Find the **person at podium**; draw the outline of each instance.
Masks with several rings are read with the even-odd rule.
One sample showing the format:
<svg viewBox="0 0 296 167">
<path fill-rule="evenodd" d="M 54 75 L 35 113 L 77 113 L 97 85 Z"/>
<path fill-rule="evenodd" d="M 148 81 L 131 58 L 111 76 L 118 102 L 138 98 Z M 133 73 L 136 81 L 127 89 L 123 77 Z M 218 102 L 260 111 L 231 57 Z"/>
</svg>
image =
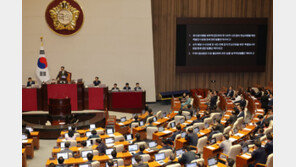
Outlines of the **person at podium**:
<svg viewBox="0 0 296 167">
<path fill-rule="evenodd" d="M 130 88 L 129 83 L 126 83 L 124 88 L 123 86 L 123 90 L 126 91 L 130 91 L 131 90 L 131 86 Z"/>
<path fill-rule="evenodd" d="M 61 66 L 61 72 L 60 70 L 56 78 L 57 79 L 59 83 L 66 84 L 67 83 L 67 79 L 68 73 L 65 69 L 64 71 L 64 66 Z"/>
<path fill-rule="evenodd" d="M 27 83 L 27 87 L 30 87 L 35 84 L 35 80 L 34 82 L 31 77 L 29 77 Z"/>
<path fill-rule="evenodd" d="M 99 86 L 101 84 L 101 80 L 100 82 L 99 77 L 95 77 L 95 80 L 93 82 L 94 86 Z"/>
<path fill-rule="evenodd" d="M 116 83 L 114 83 L 113 88 L 111 90 L 112 92 L 116 92 L 120 91 L 119 88 L 118 88 Z"/>
<path fill-rule="evenodd" d="M 139 84 L 140 83 L 136 83 L 136 87 L 133 89 L 136 91 L 142 91 L 142 89 Z"/>
</svg>

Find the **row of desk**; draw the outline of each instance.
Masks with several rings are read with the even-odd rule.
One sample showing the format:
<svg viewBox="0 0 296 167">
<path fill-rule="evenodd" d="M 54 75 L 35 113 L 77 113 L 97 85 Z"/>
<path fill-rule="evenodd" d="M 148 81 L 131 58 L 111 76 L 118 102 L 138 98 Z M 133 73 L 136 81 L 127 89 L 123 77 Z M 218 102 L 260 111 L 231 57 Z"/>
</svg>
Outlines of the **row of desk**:
<svg viewBox="0 0 296 167">
<path fill-rule="evenodd" d="M 23 167 L 27 167 L 27 157 L 32 158 L 30 159 L 34 158 L 34 149 L 39 149 L 40 145 L 39 144 L 39 132 L 37 131 L 33 131 L 31 132 L 30 133 L 30 134 L 32 138 L 30 138 L 26 140 L 22 140 L 22 147 L 23 145 L 22 152 L 22 165 Z"/>
</svg>

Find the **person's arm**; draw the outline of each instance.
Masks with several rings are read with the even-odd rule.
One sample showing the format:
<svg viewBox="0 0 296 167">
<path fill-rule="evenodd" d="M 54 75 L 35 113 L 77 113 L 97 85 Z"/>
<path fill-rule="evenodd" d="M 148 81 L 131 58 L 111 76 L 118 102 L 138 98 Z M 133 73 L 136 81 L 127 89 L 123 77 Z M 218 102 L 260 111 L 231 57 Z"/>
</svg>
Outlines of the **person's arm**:
<svg viewBox="0 0 296 167">
<path fill-rule="evenodd" d="M 60 74 L 60 72 L 59 72 L 56 78 L 58 81 Z"/>
</svg>

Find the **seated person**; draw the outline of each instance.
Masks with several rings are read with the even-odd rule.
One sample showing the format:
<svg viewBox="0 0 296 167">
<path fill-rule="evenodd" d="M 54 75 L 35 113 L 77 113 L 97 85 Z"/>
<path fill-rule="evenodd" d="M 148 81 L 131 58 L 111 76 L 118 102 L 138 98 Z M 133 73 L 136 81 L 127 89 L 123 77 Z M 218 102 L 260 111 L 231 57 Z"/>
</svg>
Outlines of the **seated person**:
<svg viewBox="0 0 296 167">
<path fill-rule="evenodd" d="M 168 139 L 162 139 L 162 144 L 161 142 L 162 148 L 159 150 L 163 150 L 170 149 L 172 150 L 172 148 L 170 145 L 169 147 L 169 143 Z"/>
<path fill-rule="evenodd" d="M 64 162 L 64 158 L 63 157 L 59 157 L 58 160 L 58 165 L 57 163 L 56 167 L 68 167 L 68 165 L 63 164 Z"/>
<path fill-rule="evenodd" d="M 177 131 L 173 133 L 174 134 L 170 137 L 169 138 L 170 141 L 172 141 L 171 144 L 173 144 L 173 142 L 175 139 L 177 135 L 182 133 L 182 129 L 180 124 L 179 123 L 176 127 Z"/>
<path fill-rule="evenodd" d="M 64 66 L 61 66 L 61 72 L 60 70 L 56 78 L 57 79 L 59 83 L 63 83 L 63 84 L 67 83 L 68 72 L 65 70 L 64 71 Z"/>
<path fill-rule="evenodd" d="M 192 125 L 196 123 L 202 123 L 203 121 L 201 118 L 200 114 L 198 113 L 197 112 L 196 117 L 198 119 L 196 119 L 192 121 Z"/>
<path fill-rule="evenodd" d="M 53 163 L 51 163 L 47 166 L 50 167 L 55 167 L 57 166 Z"/>
<path fill-rule="evenodd" d="M 124 87 L 123 86 L 123 90 L 128 91 L 132 90 L 131 89 L 131 86 L 130 88 L 129 83 L 126 83 Z"/>
<path fill-rule="evenodd" d="M 198 142 L 198 137 L 196 133 L 193 133 L 193 128 L 189 128 L 187 133 L 185 137 L 185 139 L 186 139 L 189 146 L 191 146 L 196 147 Z"/>
<path fill-rule="evenodd" d="M 85 163 L 83 164 L 90 164 L 90 166 L 93 162 L 97 162 L 95 161 L 93 161 L 93 154 L 92 153 L 88 153 L 87 156 L 88 161 Z"/>
<path fill-rule="evenodd" d="M 149 119 L 148 125 L 146 125 L 146 128 L 151 127 L 155 127 L 157 126 L 153 125 L 153 119 Z"/>
<path fill-rule="evenodd" d="M 141 135 L 138 133 L 136 133 L 135 136 L 135 141 L 134 139 L 133 144 L 138 143 L 136 142 L 141 142 L 142 140 L 141 139 Z"/>
<path fill-rule="evenodd" d="M 196 159 L 198 158 L 194 152 L 190 151 L 190 147 L 186 146 L 184 150 L 186 151 L 182 154 L 181 158 L 178 159 L 178 161 L 179 163 L 184 165 L 190 163 L 191 163 L 191 161 Z"/>
<path fill-rule="evenodd" d="M 139 149 L 140 151 L 134 154 L 134 157 L 138 155 L 146 154 L 144 153 L 145 147 L 145 145 L 140 145 Z"/>
<path fill-rule="evenodd" d="M 99 86 L 101 84 L 101 80 L 100 82 L 99 77 L 95 77 L 95 80 L 93 82 L 94 86 Z"/>
<path fill-rule="evenodd" d="M 73 154 L 73 151 L 69 149 L 70 145 L 70 143 L 71 142 L 67 141 L 65 143 L 65 148 L 60 151 L 60 153 L 70 153 L 73 155 L 71 156 L 75 156 Z"/>
<path fill-rule="evenodd" d="M 237 118 L 243 117 L 244 118 L 245 117 L 243 109 L 241 105 L 237 105 L 237 109 L 239 113 L 237 114 Z"/>
<path fill-rule="evenodd" d="M 234 90 L 233 89 L 231 85 L 227 91 L 226 96 L 232 98 L 234 94 Z"/>
<path fill-rule="evenodd" d="M 148 167 L 150 166 L 146 163 L 140 162 L 142 161 L 142 157 L 140 155 L 136 155 L 135 158 L 136 164 L 133 164 L 132 167 Z"/>
<path fill-rule="evenodd" d="M 136 87 L 133 89 L 136 91 L 142 91 L 142 89 L 139 85 L 139 83 L 136 83 Z"/>
<path fill-rule="evenodd" d="M 178 162 L 173 160 L 177 159 L 175 158 L 177 157 L 173 154 L 171 154 L 169 158 L 169 161 L 162 166 L 166 166 L 171 165 L 178 164 Z"/>
<path fill-rule="evenodd" d="M 240 104 L 241 108 L 245 108 L 246 104 L 246 99 L 245 101 L 244 96 L 241 96 L 241 100 L 234 102 L 236 105 L 236 103 Z"/>
<path fill-rule="evenodd" d="M 228 155 L 229 153 L 230 148 L 232 145 L 232 143 L 229 139 L 229 134 L 224 134 L 223 137 L 223 142 L 220 143 L 219 146 L 223 151 L 224 154 Z"/>
<path fill-rule="evenodd" d="M 79 150 L 81 156 L 81 152 L 84 151 L 91 151 L 92 149 L 92 147 L 91 146 L 87 146 L 87 144 L 85 140 L 84 139 L 81 143 L 82 148 Z"/>
<path fill-rule="evenodd" d="M 216 102 L 217 104 L 218 97 L 217 93 L 219 93 L 217 91 L 213 91 L 213 94 L 210 100 L 210 107 L 209 107 L 211 110 L 215 108 L 216 106 Z"/>
<path fill-rule="evenodd" d="M 109 159 L 107 162 L 108 166 L 110 167 L 114 167 L 114 163 L 113 160 Z"/>
<path fill-rule="evenodd" d="M 134 117 L 134 121 L 131 122 L 131 124 L 134 123 L 139 123 L 138 119 L 138 115 L 135 115 Z"/>
<path fill-rule="evenodd" d="M 222 134 L 224 131 L 224 126 L 225 125 L 221 124 L 221 120 L 219 119 L 215 120 L 217 121 L 216 127 L 217 125 L 217 130 L 221 132 Z"/>
<path fill-rule="evenodd" d="M 87 141 L 88 140 L 92 138 L 101 138 L 99 137 L 101 136 L 97 135 L 97 131 L 96 130 L 92 130 L 91 133 L 92 134 L 88 137 Z"/>
<path fill-rule="evenodd" d="M 186 101 L 186 93 L 183 93 L 182 97 L 180 98 L 180 102 L 183 103 L 187 102 Z"/>
<path fill-rule="evenodd" d="M 188 104 L 189 105 L 191 101 L 191 97 L 190 99 L 189 95 L 190 94 L 186 95 L 186 101 L 183 103 L 181 103 L 181 109 L 186 108 Z"/>
<path fill-rule="evenodd" d="M 220 133 L 220 132 L 217 127 L 217 126 L 214 125 L 212 128 L 212 130 L 210 134 L 209 133 L 208 141 L 211 141 L 213 135 L 219 133 Z"/>
<path fill-rule="evenodd" d="M 254 158 L 254 162 L 253 166 L 258 163 L 265 164 L 267 159 L 267 156 L 264 148 L 261 147 L 261 143 L 260 140 L 256 140 L 255 143 L 255 147 L 253 152 L 251 154 L 253 160 Z"/>
<path fill-rule="evenodd" d="M 111 155 L 113 159 L 117 159 L 117 152 L 115 148 L 114 149 L 111 153 Z"/>
<path fill-rule="evenodd" d="M 72 130 L 68 131 L 68 135 L 64 138 L 67 140 L 76 140 L 76 136 Z"/>
<path fill-rule="evenodd" d="M 273 135 L 272 137 L 271 133 L 269 133 L 265 136 L 267 137 L 267 142 L 265 146 L 266 155 L 268 156 L 273 153 Z"/>
<path fill-rule="evenodd" d="M 186 111 L 190 112 L 190 116 L 192 117 L 194 112 L 194 110 L 190 104 L 189 104 L 186 106 L 188 107 L 183 110 Z"/>
<path fill-rule="evenodd" d="M 111 90 L 113 92 L 117 92 L 121 90 L 118 88 L 116 83 L 115 82 Z"/>
<path fill-rule="evenodd" d="M 27 83 L 27 87 L 32 87 L 30 86 L 35 85 L 35 81 L 33 81 L 31 77 L 29 77 Z"/>
<path fill-rule="evenodd" d="M 97 138 L 99 139 L 96 139 L 96 144 L 98 145 L 96 149 L 97 151 L 98 149 L 99 154 L 106 154 L 106 151 L 107 147 L 105 143 L 103 143 L 101 138 Z"/>
<path fill-rule="evenodd" d="M 260 139 L 260 138 L 264 136 L 264 129 L 263 128 L 259 128 L 257 133 L 253 134 L 251 134 L 250 138 L 251 136 L 251 140 L 255 140 L 254 141 L 258 139 L 259 141 Z"/>
<path fill-rule="evenodd" d="M 230 158 L 227 158 L 226 162 L 225 166 L 226 164 L 226 167 L 233 167 L 235 163 L 234 159 Z"/>
</svg>

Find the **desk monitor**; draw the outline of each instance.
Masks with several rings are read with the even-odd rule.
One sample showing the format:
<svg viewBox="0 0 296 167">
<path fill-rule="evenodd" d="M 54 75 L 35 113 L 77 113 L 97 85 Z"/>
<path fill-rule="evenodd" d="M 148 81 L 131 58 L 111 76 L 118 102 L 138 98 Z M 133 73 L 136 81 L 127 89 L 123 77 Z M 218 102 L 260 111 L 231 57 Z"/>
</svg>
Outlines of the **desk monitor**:
<svg viewBox="0 0 296 167">
<path fill-rule="evenodd" d="M 186 132 L 182 132 L 181 134 L 181 138 L 185 138 L 186 134 Z"/>
<path fill-rule="evenodd" d="M 215 144 L 216 142 L 216 138 L 212 138 L 210 141 L 210 144 Z"/>
<path fill-rule="evenodd" d="M 125 137 L 127 141 L 132 140 L 133 139 L 133 135 L 131 134 L 126 134 Z"/>
<path fill-rule="evenodd" d="M 113 134 L 114 134 L 114 129 L 112 128 L 106 128 L 106 134 L 110 135 Z"/>
<path fill-rule="evenodd" d="M 181 118 L 180 121 L 181 124 L 185 122 L 185 119 L 183 118 Z"/>
<path fill-rule="evenodd" d="M 191 119 L 191 115 L 189 115 L 187 117 L 189 121 Z"/>
<path fill-rule="evenodd" d="M 164 127 L 160 126 L 158 129 L 158 132 L 160 132 L 164 131 Z"/>
<path fill-rule="evenodd" d="M 243 153 L 247 153 L 249 150 L 248 146 L 244 146 L 242 149 Z"/>
<path fill-rule="evenodd" d="M 155 161 L 158 161 L 166 159 L 165 158 L 165 153 L 157 153 L 159 154 L 155 154 Z"/>
<path fill-rule="evenodd" d="M 31 131 L 32 133 L 33 129 L 32 127 L 26 127 L 27 131 L 28 129 L 30 133 Z"/>
<path fill-rule="evenodd" d="M 27 139 L 27 135 L 23 134 L 22 135 L 22 140 L 26 140 Z"/>
<path fill-rule="evenodd" d="M 79 167 L 91 167 L 89 165 L 91 164 L 80 164 Z"/>
<path fill-rule="evenodd" d="M 106 144 L 114 143 L 114 138 L 106 138 L 105 141 Z"/>
<path fill-rule="evenodd" d="M 121 117 L 120 120 L 122 123 L 126 121 L 126 117 Z"/>
<path fill-rule="evenodd" d="M 157 146 L 157 143 L 154 141 L 152 141 L 148 143 L 149 148 L 152 148 Z"/>
<path fill-rule="evenodd" d="M 68 126 L 68 129 L 69 131 L 73 129 L 72 128 L 71 126 Z"/>
<path fill-rule="evenodd" d="M 209 125 L 208 123 L 205 123 L 205 127 L 206 129 L 210 126 Z"/>
<path fill-rule="evenodd" d="M 111 148 L 110 149 L 106 149 L 106 155 L 111 155 L 111 152 L 115 149 Z"/>
<path fill-rule="evenodd" d="M 153 117 L 153 122 L 156 122 L 157 120 L 157 118 L 155 117 Z"/>
<path fill-rule="evenodd" d="M 88 137 L 92 135 L 90 131 L 87 131 L 86 133 L 86 137 Z"/>
<path fill-rule="evenodd" d="M 139 124 L 139 126 L 144 126 L 144 122 L 142 121 L 140 121 Z"/>
<path fill-rule="evenodd" d="M 195 161 L 194 163 L 186 164 L 186 167 L 197 167 L 197 163 Z"/>
<path fill-rule="evenodd" d="M 176 156 L 178 157 L 182 155 L 185 151 L 183 149 L 179 149 L 177 150 L 176 151 Z"/>
<path fill-rule="evenodd" d="M 130 152 L 137 151 L 138 149 L 138 145 L 136 144 L 132 144 L 134 145 L 129 145 L 128 148 L 129 153 Z"/>
<path fill-rule="evenodd" d="M 236 128 L 233 129 L 234 134 L 236 134 L 238 131 L 238 129 Z"/>
<path fill-rule="evenodd" d="M 165 111 L 163 114 L 163 117 L 166 117 L 167 115 Z"/>
<path fill-rule="evenodd" d="M 208 166 L 216 165 L 218 162 L 216 157 L 212 157 L 214 158 L 209 158 L 208 161 Z"/>
<path fill-rule="evenodd" d="M 81 154 L 82 159 L 83 158 L 87 158 L 87 154 L 89 153 L 93 154 L 93 151 L 92 150 L 88 150 L 86 151 L 82 151 Z"/>
<path fill-rule="evenodd" d="M 61 148 L 65 148 L 65 142 L 61 142 L 60 145 Z"/>
<path fill-rule="evenodd" d="M 132 159 L 132 165 L 137 164 L 137 163 L 134 157 Z"/>
<path fill-rule="evenodd" d="M 170 128 L 174 128 L 175 126 L 175 122 L 171 122 L 170 126 L 172 127 Z"/>
<path fill-rule="evenodd" d="M 198 133 L 199 132 L 199 128 L 197 127 L 195 128 L 194 129 L 194 133 Z"/>
<path fill-rule="evenodd" d="M 91 131 L 93 129 L 96 129 L 96 125 L 95 124 L 91 124 L 90 127 Z"/>
<path fill-rule="evenodd" d="M 65 133 L 65 138 L 69 137 L 68 133 Z"/>
<path fill-rule="evenodd" d="M 90 140 L 86 140 L 86 146 L 92 146 L 92 142 L 94 141 Z"/>
<path fill-rule="evenodd" d="M 69 154 L 67 153 L 57 153 L 57 160 L 59 157 L 63 157 L 64 159 L 68 159 L 69 158 Z"/>
</svg>

